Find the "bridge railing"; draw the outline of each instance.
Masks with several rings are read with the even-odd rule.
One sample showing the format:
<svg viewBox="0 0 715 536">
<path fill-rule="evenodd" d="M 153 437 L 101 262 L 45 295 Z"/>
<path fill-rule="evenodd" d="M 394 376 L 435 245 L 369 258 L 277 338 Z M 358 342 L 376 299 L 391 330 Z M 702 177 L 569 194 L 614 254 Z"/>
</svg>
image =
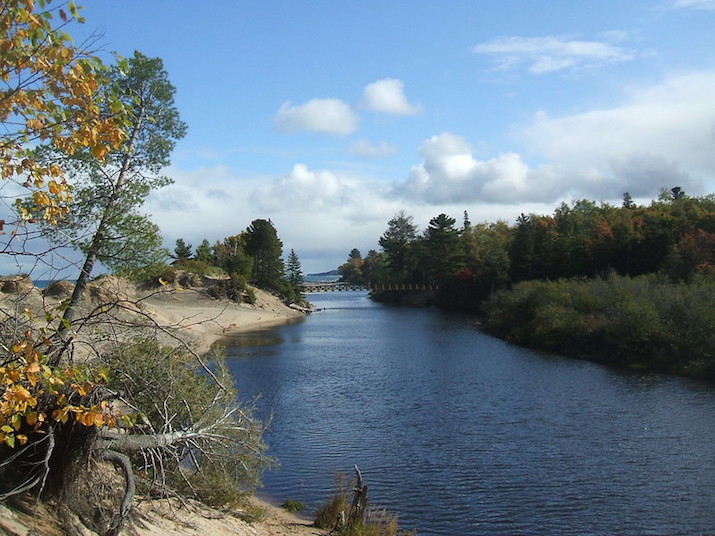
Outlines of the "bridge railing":
<svg viewBox="0 0 715 536">
<path fill-rule="evenodd" d="M 385 292 L 408 291 L 435 291 L 439 289 L 438 285 L 432 284 L 398 283 L 380 283 L 358 284 L 343 282 L 327 282 L 325 283 L 304 283 L 303 287 L 307 293 L 314 292 L 327 292 L 367 290 Z"/>
</svg>

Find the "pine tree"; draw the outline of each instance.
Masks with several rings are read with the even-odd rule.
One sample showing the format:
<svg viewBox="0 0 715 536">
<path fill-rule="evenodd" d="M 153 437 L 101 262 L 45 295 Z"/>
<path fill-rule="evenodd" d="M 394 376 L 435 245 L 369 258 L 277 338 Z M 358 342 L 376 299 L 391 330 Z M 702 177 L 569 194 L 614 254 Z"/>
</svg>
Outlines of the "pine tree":
<svg viewBox="0 0 715 536">
<path fill-rule="evenodd" d="M 293 249 L 291 249 L 287 262 L 287 279 L 290 285 L 297 297 L 301 296 L 304 290 L 303 283 L 304 285 L 304 277 L 301 268 L 301 264 L 297 255 Z"/>
<path fill-rule="evenodd" d="M 259 286 L 270 289 L 280 288 L 285 271 L 282 259 L 282 243 L 279 239 L 275 228 L 270 220 L 258 219 L 253 221 L 244 233 L 246 253 L 253 258 L 253 277 Z"/>
<path fill-rule="evenodd" d="M 192 255 L 192 244 L 186 244 L 182 238 L 176 239 L 176 245 L 174 251 L 174 258 L 178 260 L 184 260 L 191 259 Z"/>
</svg>

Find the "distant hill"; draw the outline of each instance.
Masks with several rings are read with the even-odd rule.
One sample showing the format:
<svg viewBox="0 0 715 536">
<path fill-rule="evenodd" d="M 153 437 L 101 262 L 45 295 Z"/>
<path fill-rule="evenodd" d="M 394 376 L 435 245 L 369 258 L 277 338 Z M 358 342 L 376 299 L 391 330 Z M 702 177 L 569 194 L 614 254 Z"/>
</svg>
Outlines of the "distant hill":
<svg viewBox="0 0 715 536">
<path fill-rule="evenodd" d="M 340 274 L 338 270 L 339 269 L 335 269 L 330 271 L 319 273 L 315 273 L 307 274 L 308 277 L 313 277 L 334 276 L 339 276 Z"/>
</svg>

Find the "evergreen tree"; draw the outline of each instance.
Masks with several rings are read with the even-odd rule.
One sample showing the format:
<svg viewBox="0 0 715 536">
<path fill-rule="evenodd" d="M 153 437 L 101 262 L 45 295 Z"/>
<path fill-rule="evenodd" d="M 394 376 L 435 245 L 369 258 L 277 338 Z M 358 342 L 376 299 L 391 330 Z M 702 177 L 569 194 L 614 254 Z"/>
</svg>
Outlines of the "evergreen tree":
<svg viewBox="0 0 715 536">
<path fill-rule="evenodd" d="M 176 241 L 176 245 L 174 251 L 174 258 L 178 260 L 186 260 L 191 259 L 192 255 L 192 244 L 186 244 L 182 238 L 178 238 Z"/>
<path fill-rule="evenodd" d="M 408 266 L 408 247 L 411 242 L 415 240 L 417 228 L 413 221 L 413 217 L 408 215 L 403 211 L 399 211 L 388 223 L 388 228 L 384 234 L 379 238 L 379 244 L 382 248 L 386 256 L 387 265 L 390 273 L 390 277 L 394 279 L 403 281 L 407 278 Z"/>
<path fill-rule="evenodd" d="M 285 269 L 282 259 L 282 243 L 279 239 L 275 228 L 270 220 L 256 219 L 250 225 L 244 233 L 245 243 L 245 250 L 253 259 L 253 267 L 252 274 L 258 285 L 263 287 L 276 289 L 280 287 L 280 283 L 284 275 Z"/>
<path fill-rule="evenodd" d="M 461 247 L 459 231 L 454 227 L 456 220 L 445 214 L 441 214 L 431 220 L 424 234 L 423 246 L 426 254 L 423 260 L 423 266 L 429 281 L 440 280 L 453 275 L 464 265 L 464 255 Z"/>
<path fill-rule="evenodd" d="M 301 296 L 304 290 L 303 283 L 304 285 L 304 277 L 301 268 L 301 264 L 297 255 L 293 249 L 290 250 L 287 262 L 287 281 L 297 297 Z"/>
<path fill-rule="evenodd" d="M 194 258 L 198 261 L 203 262 L 209 264 L 215 264 L 216 260 L 211 245 L 207 239 L 203 239 L 199 246 L 196 247 Z"/>
</svg>

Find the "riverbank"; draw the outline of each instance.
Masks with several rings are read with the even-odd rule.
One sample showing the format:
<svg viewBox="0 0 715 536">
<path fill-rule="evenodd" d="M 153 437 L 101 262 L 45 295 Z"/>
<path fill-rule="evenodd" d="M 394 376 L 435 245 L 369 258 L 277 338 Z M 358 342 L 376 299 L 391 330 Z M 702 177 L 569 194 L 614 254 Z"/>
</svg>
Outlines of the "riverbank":
<svg viewBox="0 0 715 536">
<path fill-rule="evenodd" d="M 109 276 L 100 278 L 91 284 L 81 305 L 82 313 L 89 316 L 90 310 L 103 317 L 107 326 L 122 326 L 125 335 L 140 327 L 156 327 L 164 337 L 188 343 L 198 354 L 205 354 L 216 342 L 229 342 L 232 335 L 300 320 L 306 313 L 286 306 L 279 298 L 255 288 L 256 301 L 250 304 L 212 298 L 205 291 L 205 285 L 190 287 L 163 286 L 148 288 L 132 284 L 123 279 Z M 250 497 L 248 509 L 259 512 L 255 522 L 245 522 L 245 512 L 218 511 L 190 501 L 182 505 L 170 500 L 137 501 L 134 506 L 133 523 L 123 533 L 139 536 L 158 536 L 168 534 L 184 536 L 312 536 L 328 534 L 311 526 L 313 521 L 293 515 L 256 497 Z M 57 311 L 58 306 L 72 291 L 71 283 L 48 289 L 35 288 L 29 278 L 0 284 L 0 320 L 4 321 L 26 308 L 40 318 Z M 44 505 L 33 500 L 24 508 L 10 508 L 0 504 L 0 535 L 27 535 L 40 533 L 49 536 L 69 533 Z M 101 323 L 94 317 L 95 327 Z"/>
<path fill-rule="evenodd" d="M 131 536 L 165 536 L 169 534 L 176 536 L 327 536 L 328 532 L 311 526 L 313 521 L 299 517 L 255 497 L 251 497 L 244 511 L 221 511 L 190 501 L 181 504 L 173 500 L 152 500 L 136 503 L 130 516 L 131 524 L 121 532 Z M 32 499 L 10 507 L 0 504 L 0 535 L 5 536 L 64 536 L 68 534 L 93 535 L 80 527 L 65 527 L 52 509 Z M 247 510 L 251 510 L 251 516 L 256 516 L 259 520 L 249 522 Z"/>
</svg>

